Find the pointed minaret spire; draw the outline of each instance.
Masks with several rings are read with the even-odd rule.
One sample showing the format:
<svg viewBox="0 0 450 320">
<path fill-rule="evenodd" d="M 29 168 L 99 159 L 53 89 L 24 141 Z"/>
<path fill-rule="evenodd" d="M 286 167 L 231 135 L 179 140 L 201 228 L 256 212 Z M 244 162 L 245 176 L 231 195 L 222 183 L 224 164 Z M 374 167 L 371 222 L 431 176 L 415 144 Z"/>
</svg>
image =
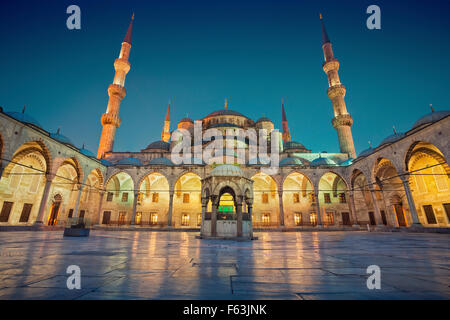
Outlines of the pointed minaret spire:
<svg viewBox="0 0 450 320">
<path fill-rule="evenodd" d="M 332 126 L 336 129 L 341 153 L 346 153 L 351 158 L 356 158 L 356 154 L 351 129 L 353 120 L 346 108 L 345 98 L 346 90 L 345 86 L 340 81 L 338 71 L 340 66 L 339 62 L 334 56 L 332 46 L 325 28 L 321 14 L 320 16 L 322 27 L 322 47 L 325 61 L 322 67 L 327 76 L 329 88 L 327 90 L 327 94 L 332 103 L 334 117 L 332 120 Z"/>
<path fill-rule="evenodd" d="M 124 38 L 123 42 L 126 42 L 130 44 L 131 46 L 132 34 L 132 30 L 134 18 L 134 12 L 132 15 L 131 21 L 128 28 L 127 32 Z"/>
<path fill-rule="evenodd" d="M 321 13 L 320 12 L 320 17 L 322 28 L 322 40 L 323 44 L 330 42 L 325 26 L 323 19 L 323 17 Z"/>
<path fill-rule="evenodd" d="M 119 56 L 114 62 L 115 74 L 113 83 L 108 86 L 108 94 L 109 98 L 106 112 L 101 116 L 102 132 L 97 153 L 97 158 L 104 158 L 107 153 L 111 153 L 113 149 L 115 134 L 121 123 L 121 120 L 119 116 L 120 107 L 122 99 L 126 96 L 126 91 L 124 86 L 126 76 L 130 69 L 129 57 L 131 48 L 131 39 L 132 25 L 134 18 L 134 13 L 124 40 L 121 45 L 121 48 Z"/>
<path fill-rule="evenodd" d="M 291 137 L 289 128 L 288 127 L 286 114 L 285 112 L 283 99 L 281 99 L 282 107 L 282 138 L 284 143 L 291 141 Z"/>
<path fill-rule="evenodd" d="M 168 106 L 164 123 L 163 129 L 161 133 L 161 140 L 165 142 L 168 142 L 170 138 L 170 98 Z"/>
<path fill-rule="evenodd" d="M 227 110 L 227 98 L 225 98 L 224 105 L 224 109 Z"/>
</svg>

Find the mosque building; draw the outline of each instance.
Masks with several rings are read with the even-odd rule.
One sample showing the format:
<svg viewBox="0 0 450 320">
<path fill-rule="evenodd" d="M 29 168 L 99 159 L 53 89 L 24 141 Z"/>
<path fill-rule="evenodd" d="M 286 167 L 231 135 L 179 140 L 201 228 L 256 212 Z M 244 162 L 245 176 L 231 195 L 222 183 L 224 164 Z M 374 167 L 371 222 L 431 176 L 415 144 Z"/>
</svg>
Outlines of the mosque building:
<svg viewBox="0 0 450 320">
<path fill-rule="evenodd" d="M 102 130 L 97 155 L 83 147 L 79 148 L 59 130 L 54 133 L 46 131 L 37 121 L 25 112 L 9 112 L 0 107 L 0 226 L 28 226 L 37 227 L 62 225 L 70 218 L 83 218 L 99 228 L 182 228 L 200 230 L 203 237 L 233 237 L 251 238 L 254 229 L 270 228 L 287 229 L 323 228 L 351 230 L 371 225 L 378 228 L 450 228 L 450 168 L 447 163 L 450 153 L 450 111 L 432 111 L 416 121 L 407 132 L 395 132 L 377 145 L 356 154 L 351 129 L 353 121 L 345 102 L 346 87 L 340 82 L 339 66 L 321 16 L 324 61 L 322 68 L 328 79 L 327 93 L 334 113 L 331 124 L 337 131 L 340 153 L 314 152 L 303 144 L 292 140 L 284 105 L 281 101 L 282 132 L 276 131 L 272 121 L 264 116 L 256 121 L 229 107 L 225 99 L 224 106 L 195 121 L 187 115 L 174 126 L 171 121 L 170 100 L 162 126 L 161 137 L 138 152 L 114 151 L 114 139 L 122 120 L 119 115 L 121 102 L 126 96 L 125 79 L 131 68 L 129 58 L 132 45 L 133 17 L 121 46 L 119 57 L 114 62 L 115 76 L 108 88 L 109 99 L 105 113 L 101 117 Z M 279 148 L 279 166 L 274 173 L 267 173 L 268 164 L 259 158 L 250 159 L 250 139 L 232 141 L 233 148 L 207 162 L 192 149 L 192 161 L 176 164 L 171 157 L 180 140 L 172 138 L 176 128 L 195 135 L 195 123 L 201 124 L 202 134 L 213 128 L 227 139 L 228 129 L 254 130 L 260 138 L 263 131 L 269 158 Z M 206 150 L 212 141 L 200 140 L 200 153 Z M 238 159 L 239 152 L 245 154 L 245 163 Z"/>
</svg>

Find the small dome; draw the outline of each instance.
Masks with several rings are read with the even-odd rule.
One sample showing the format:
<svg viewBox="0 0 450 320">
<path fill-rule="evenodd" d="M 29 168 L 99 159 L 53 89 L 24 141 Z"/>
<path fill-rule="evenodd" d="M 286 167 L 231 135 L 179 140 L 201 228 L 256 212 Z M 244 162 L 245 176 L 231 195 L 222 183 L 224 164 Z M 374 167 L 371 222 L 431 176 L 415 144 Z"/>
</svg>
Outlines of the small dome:
<svg viewBox="0 0 450 320">
<path fill-rule="evenodd" d="M 170 144 L 167 142 L 160 140 L 161 141 L 157 141 L 153 142 L 147 146 L 145 150 L 152 149 L 161 149 L 166 150 L 168 151 L 170 147 Z"/>
<path fill-rule="evenodd" d="M 346 160 L 339 165 L 341 166 L 348 166 L 352 164 L 354 160 L 353 158 L 350 158 Z"/>
<path fill-rule="evenodd" d="M 257 123 L 264 122 L 268 122 L 273 123 L 269 118 L 262 116 L 264 117 L 262 117 L 257 120 Z"/>
<path fill-rule="evenodd" d="M 237 166 L 229 164 L 225 164 L 217 167 L 212 170 L 210 174 L 212 176 L 244 176 L 244 174 L 242 170 Z"/>
<path fill-rule="evenodd" d="M 380 146 L 393 143 L 405 137 L 405 134 L 403 133 L 396 133 L 387 137 L 383 140 L 382 141 L 379 146 Z"/>
<path fill-rule="evenodd" d="M 363 157 L 365 157 L 369 155 L 374 152 L 374 149 L 370 147 L 367 149 L 362 151 L 358 156 L 358 158 Z"/>
<path fill-rule="evenodd" d="M 337 165 L 336 162 L 330 159 L 322 157 L 320 157 L 315 159 L 309 164 L 314 167 L 317 166 L 335 166 Z"/>
<path fill-rule="evenodd" d="M 284 150 L 295 149 L 306 149 L 306 147 L 302 144 L 298 142 L 294 141 L 289 141 L 285 143 L 284 144 Z"/>
<path fill-rule="evenodd" d="M 138 159 L 133 157 L 130 157 L 122 159 L 115 163 L 117 165 L 123 165 L 138 166 L 142 166 L 142 162 Z"/>
<path fill-rule="evenodd" d="M 89 150 L 85 149 L 86 148 L 82 148 L 78 151 L 82 154 L 88 157 L 91 157 L 96 158 L 95 154 Z"/>
<path fill-rule="evenodd" d="M 23 123 L 29 124 L 39 128 L 43 128 L 42 127 L 39 122 L 32 117 L 24 113 L 14 112 L 5 112 L 7 115 Z"/>
<path fill-rule="evenodd" d="M 174 165 L 173 162 L 166 158 L 162 157 L 163 158 L 159 157 L 161 158 L 155 158 L 151 160 L 150 160 L 149 164 L 152 165 L 157 165 L 172 166 Z"/>
<path fill-rule="evenodd" d="M 294 157 L 287 157 L 280 161 L 280 166 L 284 166 L 297 165 L 303 165 L 301 159 Z"/>
<path fill-rule="evenodd" d="M 99 159 L 100 162 L 105 166 L 111 166 L 114 165 L 110 162 L 104 159 Z"/>
<path fill-rule="evenodd" d="M 178 122 L 180 123 L 184 122 L 188 122 L 193 124 L 194 123 L 193 120 L 188 117 L 186 117 L 182 119 Z"/>
<path fill-rule="evenodd" d="M 426 124 L 433 123 L 438 121 L 450 115 L 450 110 L 443 110 L 445 111 L 440 111 L 432 112 L 428 114 L 423 116 L 416 121 L 412 127 L 412 129 L 414 129 Z"/>
<path fill-rule="evenodd" d="M 74 146 L 73 142 L 67 137 L 63 135 L 58 132 L 54 133 L 50 133 L 50 137 L 64 144 Z"/>
<path fill-rule="evenodd" d="M 262 159 L 260 159 L 260 157 L 253 158 L 248 161 L 247 164 L 248 165 L 269 165 L 270 163 L 270 157 L 267 156 Z M 264 161 L 261 161 L 262 160 Z"/>
</svg>

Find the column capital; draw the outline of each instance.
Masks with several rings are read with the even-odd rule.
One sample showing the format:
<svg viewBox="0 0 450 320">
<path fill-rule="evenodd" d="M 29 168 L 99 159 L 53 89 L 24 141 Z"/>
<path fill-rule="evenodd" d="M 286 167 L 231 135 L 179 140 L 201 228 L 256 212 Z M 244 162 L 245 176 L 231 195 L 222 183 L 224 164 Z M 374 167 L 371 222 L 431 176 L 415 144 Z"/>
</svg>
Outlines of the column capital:
<svg viewBox="0 0 450 320">
<path fill-rule="evenodd" d="M 52 182 L 56 176 L 56 174 L 54 173 L 46 173 L 45 176 L 47 182 Z"/>
</svg>

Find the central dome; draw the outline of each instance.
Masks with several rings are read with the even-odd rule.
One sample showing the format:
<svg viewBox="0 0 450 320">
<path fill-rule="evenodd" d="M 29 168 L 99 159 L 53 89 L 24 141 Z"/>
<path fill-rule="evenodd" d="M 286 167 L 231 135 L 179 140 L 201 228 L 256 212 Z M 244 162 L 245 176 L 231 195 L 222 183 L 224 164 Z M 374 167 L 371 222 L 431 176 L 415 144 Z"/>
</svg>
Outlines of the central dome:
<svg viewBox="0 0 450 320">
<path fill-rule="evenodd" d="M 237 166 L 230 164 L 225 164 L 217 167 L 212 170 L 210 174 L 212 176 L 243 176 L 244 174 L 242 170 L 242 169 Z"/>
<path fill-rule="evenodd" d="M 221 110 L 219 110 L 211 113 L 204 118 L 206 118 L 218 116 L 228 115 L 239 116 L 247 118 L 247 117 L 240 113 L 236 111 L 225 109 Z"/>
</svg>

